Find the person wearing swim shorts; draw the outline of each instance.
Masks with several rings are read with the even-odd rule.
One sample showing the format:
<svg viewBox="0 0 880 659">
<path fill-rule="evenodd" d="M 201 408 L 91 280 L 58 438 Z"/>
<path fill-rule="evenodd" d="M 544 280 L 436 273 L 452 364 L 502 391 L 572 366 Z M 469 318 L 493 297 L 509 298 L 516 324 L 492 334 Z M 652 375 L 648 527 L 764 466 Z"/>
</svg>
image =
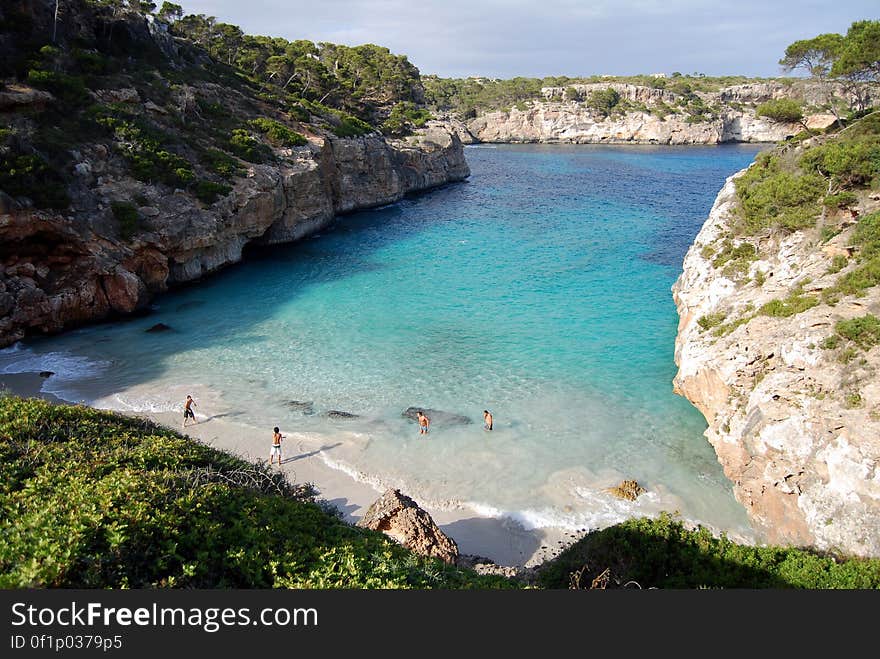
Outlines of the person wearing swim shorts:
<svg viewBox="0 0 880 659">
<path fill-rule="evenodd" d="M 277 454 L 278 464 L 280 467 L 281 463 L 281 445 L 283 437 L 278 427 L 273 427 L 273 442 L 270 453 L 269 464 L 273 464 L 273 459 Z"/>
<path fill-rule="evenodd" d="M 183 427 L 186 428 L 188 419 L 192 419 L 194 423 L 196 421 L 192 407 L 196 405 L 191 395 L 187 395 L 185 403 L 184 412 Z"/>
<path fill-rule="evenodd" d="M 493 416 L 488 410 L 484 410 L 483 414 L 484 422 L 484 429 L 487 431 L 491 431 L 493 428 Z"/>
<path fill-rule="evenodd" d="M 424 413 L 421 409 L 417 413 L 417 418 L 420 430 L 420 434 L 427 434 L 429 430 L 430 420 Z"/>
</svg>

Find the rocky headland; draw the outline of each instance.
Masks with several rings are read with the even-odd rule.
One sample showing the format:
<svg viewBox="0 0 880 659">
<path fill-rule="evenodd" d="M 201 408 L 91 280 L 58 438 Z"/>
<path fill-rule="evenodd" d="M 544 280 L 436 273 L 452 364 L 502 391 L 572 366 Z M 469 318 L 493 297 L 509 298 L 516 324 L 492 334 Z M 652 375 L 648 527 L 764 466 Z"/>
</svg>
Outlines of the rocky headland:
<svg viewBox="0 0 880 659">
<path fill-rule="evenodd" d="M 658 144 L 673 145 L 742 142 L 777 142 L 804 130 L 800 123 L 776 122 L 756 114 L 757 107 L 763 102 L 784 98 L 793 99 L 814 110 L 805 112 L 805 124 L 811 129 L 822 129 L 832 124 L 836 118 L 829 111 L 820 109 L 833 97 L 846 98 L 848 93 L 835 84 L 787 80 L 735 85 L 711 92 L 694 91 L 683 94 L 668 90 L 627 83 L 594 83 L 542 88 L 543 98 L 522 103 L 517 107 L 486 112 L 458 124 L 459 136 L 466 142 L 509 143 L 555 143 Z M 619 101 L 610 111 L 593 108 L 589 101 L 593 93 L 613 91 Z M 867 101 L 878 95 L 876 89 L 871 89 Z"/>
<path fill-rule="evenodd" d="M 880 359 L 880 297 L 877 256 L 877 224 L 880 217 L 880 195 L 869 183 L 851 175 L 860 167 L 850 164 L 845 172 L 827 159 L 831 155 L 878 147 L 876 113 L 837 136 L 823 136 L 779 147 L 726 181 L 707 220 L 685 258 L 682 273 L 673 289 L 680 319 L 674 359 L 679 368 L 674 387 L 703 413 L 709 425 L 706 433 L 738 498 L 769 542 L 838 551 L 863 556 L 880 556 L 880 381 L 876 378 Z M 772 185 L 786 176 L 788 190 L 813 188 L 800 199 L 776 198 L 773 222 L 759 223 L 754 215 L 763 187 Z"/>
</svg>

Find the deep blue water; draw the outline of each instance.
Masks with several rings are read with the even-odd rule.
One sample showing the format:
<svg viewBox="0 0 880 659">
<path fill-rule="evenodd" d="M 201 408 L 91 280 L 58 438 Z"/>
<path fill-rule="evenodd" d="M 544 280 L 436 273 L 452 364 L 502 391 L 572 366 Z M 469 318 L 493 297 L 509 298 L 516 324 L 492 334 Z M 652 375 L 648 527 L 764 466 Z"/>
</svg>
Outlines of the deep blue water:
<svg viewBox="0 0 880 659">
<path fill-rule="evenodd" d="M 467 147 L 471 179 L 377 210 L 343 217 L 322 235 L 263 254 L 201 284 L 159 298 L 157 312 L 148 318 L 91 328 L 29 345 L 26 351 L 0 356 L 0 368 L 18 368 L 35 354 L 61 374 L 54 386 L 69 398 L 85 397 L 82 379 L 120 406 L 137 409 L 178 409 L 183 390 L 197 391 L 205 414 L 227 413 L 257 427 L 283 426 L 288 433 L 342 438 L 324 456 L 335 466 L 404 487 L 415 496 L 438 503 L 468 502 L 480 511 L 505 513 L 536 525 L 563 523 L 577 528 L 610 523 L 638 511 L 679 510 L 686 517 L 727 530 L 748 533 L 748 522 L 705 439 L 702 415 L 672 392 L 673 352 L 677 318 L 670 291 L 685 255 L 726 177 L 750 163 L 758 146 L 672 147 L 530 146 Z M 427 441 L 400 414 L 408 406 L 423 406 L 472 417 L 474 425 L 445 427 L 438 420 Z M 652 492 L 636 505 L 613 500 L 602 490 L 624 478 L 636 478 Z M 491 434 L 481 431 L 481 411 L 493 410 L 496 428 Z M 342 421 L 324 417 L 327 410 L 351 411 L 361 418 Z M 175 328 L 171 333 L 146 334 L 143 329 L 160 321 Z M 290 400 L 312 402 L 313 415 L 290 407 Z"/>
</svg>

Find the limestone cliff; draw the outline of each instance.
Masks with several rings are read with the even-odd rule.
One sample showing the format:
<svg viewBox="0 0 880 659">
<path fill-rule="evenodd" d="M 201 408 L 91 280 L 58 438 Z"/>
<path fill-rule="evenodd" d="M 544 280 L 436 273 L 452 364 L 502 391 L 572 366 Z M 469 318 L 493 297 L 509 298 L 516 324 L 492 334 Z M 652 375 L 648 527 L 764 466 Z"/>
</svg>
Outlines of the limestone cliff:
<svg viewBox="0 0 880 659">
<path fill-rule="evenodd" d="M 867 342 L 844 349 L 835 333 L 839 322 L 880 312 L 880 291 L 868 285 L 856 295 L 839 286 L 845 276 L 870 266 L 860 256 L 855 234 L 862 218 L 872 217 L 880 206 L 880 193 L 858 190 L 850 209 L 823 211 L 816 225 L 794 231 L 767 230 L 747 235 L 740 230 L 741 215 L 735 182 L 742 172 L 727 180 L 707 220 L 684 259 L 683 272 L 672 289 L 680 318 L 675 354 L 678 371 L 674 381 L 675 391 L 689 399 L 704 415 L 708 423 L 707 435 L 740 501 L 770 543 L 811 546 L 865 556 L 880 556 L 880 382 L 877 378 L 880 348 Z M 807 144 L 779 156 L 794 159 L 811 145 Z M 742 254 L 753 255 L 738 262 L 731 260 Z"/>
<path fill-rule="evenodd" d="M 133 180 L 119 165 L 118 158 L 98 144 L 83 152 L 78 166 L 85 191 L 77 198 L 80 208 L 64 214 L 16 208 L 0 209 L 0 348 L 35 332 L 56 332 L 70 326 L 144 309 L 153 295 L 179 283 L 195 280 L 224 266 L 240 261 L 245 246 L 291 242 L 325 227 L 338 214 L 395 202 L 405 195 L 466 178 L 470 173 L 457 135 L 439 122 L 433 122 L 406 140 L 393 141 L 377 136 L 341 139 L 326 135 L 311 134 L 308 145 L 288 151 L 281 163 L 249 166 L 244 177 L 235 179 L 232 192 L 208 207 L 187 193 L 168 194 L 164 187 Z M 130 240 L 123 240 L 114 228 L 108 200 L 140 198 L 143 231 Z"/>
<path fill-rule="evenodd" d="M 272 48 L 288 54 L 272 56 L 266 41 L 248 39 L 256 61 L 232 67 L 242 42 L 206 48 L 202 40 L 179 25 L 202 24 L 209 29 L 215 19 L 193 16 L 172 25 L 150 13 L 150 2 L 117 6 L 76 0 L 58 5 L 51 0 L 20 0 L 0 5 L 0 297 L 0 348 L 32 333 L 47 333 L 145 308 L 154 294 L 176 284 L 192 281 L 240 260 L 246 247 L 291 242 L 322 228 L 339 214 L 395 202 L 407 194 L 467 178 L 469 171 L 455 128 L 433 120 L 408 135 L 413 123 L 400 120 L 385 133 L 408 137 L 384 138 L 379 130 L 398 103 L 418 101 L 421 85 L 416 68 L 382 48 L 333 50 L 336 70 L 340 58 L 370 55 L 376 68 L 368 82 L 329 74 L 312 46 L 310 74 L 288 69 L 283 82 L 259 64 L 293 66 L 288 42 L 273 39 Z M 324 70 L 329 91 L 317 91 L 312 70 Z M 294 72 L 303 76 L 293 95 Z"/>
<path fill-rule="evenodd" d="M 574 84 L 568 87 L 546 87 L 542 89 L 543 98 L 508 110 L 488 112 L 466 122 L 466 130 L 476 141 L 504 143 L 631 143 L 654 144 L 714 144 L 730 142 L 777 142 L 804 129 L 798 124 L 778 123 L 756 116 L 757 105 L 770 99 L 795 98 L 808 107 L 822 107 L 833 96 L 847 98 L 847 91 L 831 85 L 804 81 L 792 84 L 769 82 L 731 86 L 715 92 L 674 93 L 668 90 L 623 83 Z M 608 115 L 593 108 L 586 101 L 593 92 L 614 89 L 622 102 Z M 834 116 L 824 111 L 808 113 L 807 122 L 810 128 L 824 128 L 834 122 Z M 878 96 L 878 89 L 865 87 L 867 96 L 859 101 L 870 103 Z"/>
</svg>

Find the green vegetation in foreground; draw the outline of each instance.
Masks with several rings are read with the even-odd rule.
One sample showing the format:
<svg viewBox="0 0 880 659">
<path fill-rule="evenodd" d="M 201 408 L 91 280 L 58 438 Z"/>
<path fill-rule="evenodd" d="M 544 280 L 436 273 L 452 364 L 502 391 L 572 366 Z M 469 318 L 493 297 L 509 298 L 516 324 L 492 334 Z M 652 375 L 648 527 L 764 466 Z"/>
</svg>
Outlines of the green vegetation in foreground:
<svg viewBox="0 0 880 659">
<path fill-rule="evenodd" d="M 330 588 L 519 588 L 521 581 L 483 575 L 417 556 L 379 533 L 348 525 L 334 510 L 315 502 L 311 486 L 291 486 L 281 475 L 144 421 L 79 406 L 54 405 L 41 400 L 0 396 L 0 588 L 39 587 Z M 538 569 L 538 585 L 548 588 L 590 587 L 593 579 L 605 572 L 603 587 L 620 586 L 633 579 L 643 587 L 800 588 L 880 588 L 880 560 L 834 559 L 805 550 L 741 546 L 701 528 L 690 531 L 668 514 L 656 519 L 638 518 L 588 535 Z"/>
<path fill-rule="evenodd" d="M 310 487 L 291 486 L 279 475 L 140 420 L 81 407 L 51 405 L 41 400 L 0 397 L 0 588 L 42 587 L 331 588 L 459 588 L 515 586 L 513 582 L 497 577 L 487 577 L 415 555 L 379 533 L 348 525 L 312 499 Z"/>
<path fill-rule="evenodd" d="M 691 531 L 672 516 L 664 513 L 658 520 L 635 519 L 592 533 L 564 551 L 540 570 L 539 586 L 546 588 L 590 588 L 594 581 L 612 586 L 672 588 L 731 588 L 880 589 L 880 559 L 841 559 L 802 549 L 771 547 L 755 547 L 736 544 L 724 536 L 716 538 L 703 526 Z"/>
</svg>

